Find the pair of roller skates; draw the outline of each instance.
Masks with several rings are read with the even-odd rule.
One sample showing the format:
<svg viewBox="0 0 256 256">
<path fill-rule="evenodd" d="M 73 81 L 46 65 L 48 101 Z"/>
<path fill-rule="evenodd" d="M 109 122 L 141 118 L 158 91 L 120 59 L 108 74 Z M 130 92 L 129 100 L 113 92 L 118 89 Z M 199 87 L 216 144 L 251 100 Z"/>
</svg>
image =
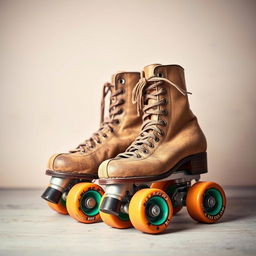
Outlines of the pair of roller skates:
<svg viewBox="0 0 256 256">
<path fill-rule="evenodd" d="M 111 91 L 109 115 L 109 119 L 104 119 L 104 111 L 101 116 L 101 126 L 98 132 L 70 153 L 54 155 L 49 161 L 47 174 L 52 176 L 50 185 L 42 196 L 56 212 L 69 215 L 80 222 L 89 223 L 97 222 L 101 219 L 109 226 L 122 229 L 133 227 L 143 232 L 153 234 L 163 232 L 169 224 L 173 215 L 186 206 L 191 217 L 197 221 L 207 223 L 217 222 L 222 216 L 225 210 L 226 200 L 224 191 L 218 184 L 211 182 L 200 182 L 200 175 L 207 172 L 206 139 L 198 124 L 197 119 L 190 109 L 188 101 L 183 68 L 177 65 L 166 65 L 154 64 L 145 67 L 141 74 L 136 72 L 123 72 L 115 74 L 112 78 L 112 83 L 104 85 L 102 111 L 104 107 L 104 100 L 107 93 Z M 94 183 L 95 178 L 98 184 Z"/>
</svg>

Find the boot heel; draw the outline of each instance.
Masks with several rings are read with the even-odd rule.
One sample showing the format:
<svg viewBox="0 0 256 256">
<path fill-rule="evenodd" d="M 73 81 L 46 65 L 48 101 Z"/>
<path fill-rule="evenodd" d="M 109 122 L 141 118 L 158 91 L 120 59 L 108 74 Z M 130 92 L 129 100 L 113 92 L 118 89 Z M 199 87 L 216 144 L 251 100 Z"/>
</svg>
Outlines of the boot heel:
<svg viewBox="0 0 256 256">
<path fill-rule="evenodd" d="M 197 174 L 206 173 L 208 172 L 207 161 L 207 153 L 205 152 L 201 152 L 203 153 L 200 153 L 193 155 L 189 161 L 188 165 L 188 169 L 191 174 Z"/>
</svg>

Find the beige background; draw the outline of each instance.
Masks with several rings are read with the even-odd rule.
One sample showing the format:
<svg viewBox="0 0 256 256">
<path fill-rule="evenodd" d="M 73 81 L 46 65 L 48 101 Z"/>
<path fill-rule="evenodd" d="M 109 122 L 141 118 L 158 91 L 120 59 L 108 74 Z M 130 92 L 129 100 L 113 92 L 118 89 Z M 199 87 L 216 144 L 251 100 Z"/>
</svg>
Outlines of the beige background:
<svg viewBox="0 0 256 256">
<path fill-rule="evenodd" d="M 1 160 L 0 187 L 41 187 L 47 184 L 48 178 L 44 173 L 47 160 L 52 153 L 65 151 L 73 148 L 98 129 L 100 101 L 102 84 L 109 79 L 111 74 L 118 70 L 141 70 L 144 65 L 156 62 L 166 64 L 177 63 L 185 67 L 188 90 L 193 92 L 190 101 L 192 109 L 198 117 L 201 125 L 208 139 L 209 149 L 209 173 L 203 179 L 213 180 L 225 185 L 255 185 L 256 147 L 255 119 L 256 99 L 255 87 L 256 75 L 256 1 L 205 1 L 151 1 L 74 1 L 0 0 L 0 83 L 1 87 L 0 102 L 1 131 L 0 162 Z"/>
</svg>

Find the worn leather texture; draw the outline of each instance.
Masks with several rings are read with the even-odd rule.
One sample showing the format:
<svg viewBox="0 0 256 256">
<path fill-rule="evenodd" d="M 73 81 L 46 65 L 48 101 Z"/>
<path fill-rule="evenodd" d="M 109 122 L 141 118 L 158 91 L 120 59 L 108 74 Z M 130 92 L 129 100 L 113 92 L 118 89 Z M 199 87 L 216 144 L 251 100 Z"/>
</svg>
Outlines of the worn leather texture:
<svg viewBox="0 0 256 256">
<path fill-rule="evenodd" d="M 206 151 L 207 147 L 206 139 L 199 125 L 196 117 L 191 111 L 187 95 L 183 95 L 175 88 L 165 82 L 158 86 L 166 89 L 166 95 L 158 95 L 158 100 L 166 98 L 168 104 L 159 106 L 159 109 L 166 110 L 167 115 L 151 115 L 151 119 L 160 119 L 165 121 L 167 125 L 164 127 L 160 127 L 164 134 L 165 135 L 159 137 L 160 141 L 151 143 L 155 144 L 153 148 L 147 147 L 147 153 L 140 152 L 141 158 L 133 157 L 123 158 L 119 157 L 107 160 L 102 163 L 99 168 L 99 178 L 123 178 L 158 175 L 165 173 L 173 167 L 181 160 L 187 156 Z M 160 74 L 177 85 L 186 92 L 186 87 L 184 75 L 184 69 L 178 65 L 163 65 L 155 64 L 144 67 L 144 74 L 146 79 Z"/>
<path fill-rule="evenodd" d="M 101 143 L 95 143 L 95 147 L 86 150 L 86 152 L 81 151 L 70 153 L 65 153 L 55 154 L 49 159 L 47 169 L 53 171 L 60 173 L 89 174 L 97 174 L 99 165 L 106 159 L 113 158 L 118 154 L 126 150 L 126 149 L 136 137 L 139 133 L 142 122 L 141 116 L 138 116 L 136 110 L 136 105 L 132 103 L 131 97 L 133 88 L 134 88 L 140 77 L 140 73 L 136 72 L 119 72 L 112 76 L 112 84 L 115 86 L 111 89 L 111 93 L 119 89 L 123 89 L 123 94 L 116 96 L 114 100 L 124 101 L 122 105 L 117 106 L 124 112 L 114 117 L 119 120 L 119 123 L 114 123 L 110 125 L 113 127 L 113 132 L 107 129 L 103 130 L 107 137 L 101 136 Z"/>
</svg>

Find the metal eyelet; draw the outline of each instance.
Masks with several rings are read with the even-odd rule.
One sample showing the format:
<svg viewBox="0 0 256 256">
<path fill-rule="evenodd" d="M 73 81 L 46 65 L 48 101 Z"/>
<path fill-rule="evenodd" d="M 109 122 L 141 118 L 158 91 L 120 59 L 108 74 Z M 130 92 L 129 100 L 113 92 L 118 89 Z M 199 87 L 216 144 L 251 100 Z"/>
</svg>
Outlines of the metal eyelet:
<svg viewBox="0 0 256 256">
<path fill-rule="evenodd" d="M 148 154 L 149 152 L 149 151 L 145 149 L 144 148 L 143 153 Z"/>
<path fill-rule="evenodd" d="M 160 140 L 157 136 L 155 139 L 156 142 L 159 142 Z"/>
<path fill-rule="evenodd" d="M 167 126 L 167 122 L 164 120 L 162 120 L 160 121 L 162 126 L 166 127 Z"/>
<path fill-rule="evenodd" d="M 99 141 L 96 142 L 99 144 L 103 143 L 99 140 Z"/>
<path fill-rule="evenodd" d="M 162 130 L 159 134 L 162 138 L 165 134 Z"/>
<path fill-rule="evenodd" d="M 168 111 L 165 109 L 164 108 L 163 112 L 162 112 L 164 116 L 167 116 L 168 115 Z"/>
<path fill-rule="evenodd" d="M 137 154 L 139 155 L 136 155 L 137 158 L 141 158 L 141 155 Z"/>
<path fill-rule="evenodd" d="M 103 134 L 103 137 L 105 138 L 109 137 L 105 134 Z"/>
<path fill-rule="evenodd" d="M 119 83 L 124 85 L 125 83 L 125 79 L 121 78 L 117 81 L 119 81 Z"/>
<path fill-rule="evenodd" d="M 163 100 L 163 104 L 166 105 L 168 104 L 168 101 L 165 97 Z"/>
<path fill-rule="evenodd" d="M 122 87 L 121 94 L 125 94 L 125 89 L 123 88 Z"/>
<path fill-rule="evenodd" d="M 160 72 L 155 75 L 158 77 L 164 77 L 164 74 L 161 72 Z"/>
<path fill-rule="evenodd" d="M 154 145 L 152 143 L 148 146 L 151 148 L 154 148 Z"/>
</svg>

